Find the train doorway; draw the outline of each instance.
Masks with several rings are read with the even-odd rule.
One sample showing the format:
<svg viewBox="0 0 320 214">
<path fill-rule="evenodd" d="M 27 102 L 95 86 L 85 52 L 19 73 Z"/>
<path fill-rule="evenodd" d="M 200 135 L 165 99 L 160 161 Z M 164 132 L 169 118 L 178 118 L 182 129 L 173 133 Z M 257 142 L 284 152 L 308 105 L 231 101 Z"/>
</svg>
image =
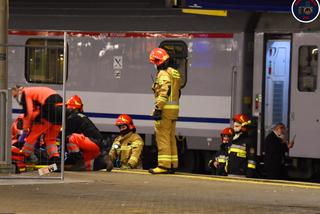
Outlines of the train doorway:
<svg viewBox="0 0 320 214">
<path fill-rule="evenodd" d="M 264 65 L 264 93 L 263 112 L 264 118 L 263 127 L 263 131 L 264 135 L 262 141 L 266 135 L 270 132 L 274 124 L 280 123 L 280 122 L 288 126 L 289 104 L 290 74 L 291 52 L 291 38 L 285 37 L 272 37 L 266 38 L 265 42 Z"/>
</svg>

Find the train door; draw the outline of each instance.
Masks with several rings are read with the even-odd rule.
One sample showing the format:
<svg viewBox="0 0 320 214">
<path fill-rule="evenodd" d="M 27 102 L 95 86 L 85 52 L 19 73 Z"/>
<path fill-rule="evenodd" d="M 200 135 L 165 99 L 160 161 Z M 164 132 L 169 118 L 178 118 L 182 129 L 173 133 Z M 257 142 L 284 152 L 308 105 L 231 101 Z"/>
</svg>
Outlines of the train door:
<svg viewBox="0 0 320 214">
<path fill-rule="evenodd" d="M 291 39 L 277 38 L 270 38 L 265 40 L 265 62 L 264 73 L 265 71 L 264 80 L 265 85 L 264 92 L 264 130 L 265 136 L 269 133 L 273 125 L 281 122 L 287 126 L 288 125 L 289 97 L 290 68 L 291 43 Z"/>
<path fill-rule="evenodd" d="M 290 74 L 291 50 L 291 35 L 273 35 L 261 33 L 255 33 L 254 48 L 254 65 L 253 88 L 254 101 L 255 105 L 253 105 L 253 114 L 257 119 L 257 131 L 258 135 L 257 140 L 257 154 L 262 156 L 264 149 L 263 141 L 265 137 L 271 130 L 274 124 L 281 122 L 288 126 L 289 104 Z"/>
<path fill-rule="evenodd" d="M 291 140 L 295 135 L 295 145 L 290 151 L 290 156 L 295 157 L 316 158 L 320 158 L 320 146 L 319 142 L 320 124 L 320 96 L 318 71 L 319 67 L 318 62 L 318 49 L 320 45 L 320 38 L 318 33 L 298 33 L 293 35 L 292 69 L 290 113 L 290 135 Z"/>
</svg>

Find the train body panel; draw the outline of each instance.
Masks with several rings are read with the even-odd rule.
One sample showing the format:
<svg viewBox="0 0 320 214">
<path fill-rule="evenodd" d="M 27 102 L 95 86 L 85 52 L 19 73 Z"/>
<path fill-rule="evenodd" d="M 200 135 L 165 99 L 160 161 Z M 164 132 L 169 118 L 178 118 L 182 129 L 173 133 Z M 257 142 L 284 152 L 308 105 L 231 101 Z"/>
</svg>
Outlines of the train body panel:
<svg viewBox="0 0 320 214">
<path fill-rule="evenodd" d="M 229 125 L 233 107 L 232 90 L 241 91 L 232 87 L 233 81 L 237 81 L 233 78 L 233 68 L 237 66 L 239 75 L 242 71 L 241 64 L 238 60 L 242 41 L 242 34 L 213 33 L 209 34 L 182 34 L 148 33 L 87 33 L 73 32 L 68 34 L 68 64 L 67 97 L 77 93 L 84 101 L 84 109 L 103 132 L 115 132 L 114 120 L 120 113 L 126 113 L 133 116 L 139 132 L 147 134 L 153 134 L 153 122 L 150 116 L 153 109 L 153 97 L 151 87 L 156 71 L 148 60 L 149 52 L 165 40 L 180 40 L 186 43 L 188 47 L 188 67 L 186 84 L 182 91 L 180 114 L 180 118 L 177 124 L 177 135 L 215 138 L 221 129 Z M 26 82 L 24 71 L 25 66 L 25 46 L 30 39 L 62 39 L 61 32 L 13 32 L 9 39 L 9 44 L 19 45 L 22 47 L 11 47 L 9 53 L 9 85 L 19 84 L 26 85 L 33 85 L 37 83 Z M 15 103 L 13 108 L 19 108 Z M 203 149 L 213 149 L 207 146 Z M 59 90 L 56 85 L 51 86 Z M 218 144 L 220 140 L 214 142 Z"/>
<path fill-rule="evenodd" d="M 289 140 L 295 138 L 295 145 L 288 155 L 294 160 L 307 160 L 300 163 L 293 160 L 293 165 L 300 169 L 300 176 L 311 176 L 313 169 L 320 169 L 320 144 L 317 139 L 319 131 L 318 95 L 319 77 L 318 55 L 320 23 L 319 19 L 309 24 L 301 25 L 290 14 L 276 13 L 250 13 L 231 11 L 227 17 L 213 17 L 176 14 L 152 17 L 131 16 L 126 14 L 107 16 L 80 16 L 76 18 L 67 15 L 54 17 L 44 16 L 38 24 L 33 21 L 43 15 L 13 14 L 10 22 L 11 30 L 8 43 L 22 46 L 8 48 L 9 87 L 15 84 L 30 85 L 37 85 L 37 83 L 26 82 L 25 74 L 26 62 L 26 42 L 30 39 L 40 38 L 45 39 L 63 39 L 63 30 L 68 31 L 68 66 L 67 97 L 78 93 L 83 99 L 85 104 L 84 109 L 102 132 L 117 132 L 114 121 L 118 114 L 127 113 L 132 115 L 140 133 L 145 134 L 146 144 L 150 145 L 153 140 L 153 121 L 150 116 L 153 108 L 153 100 L 151 86 L 156 71 L 148 61 L 148 53 L 164 41 L 180 40 L 186 44 L 188 50 L 187 73 L 183 75 L 183 79 L 188 81 L 182 91 L 180 117 L 177 123 L 177 134 L 182 136 L 182 140 L 187 142 L 186 152 L 193 161 L 194 167 L 198 167 L 196 163 L 203 155 L 202 151 L 196 155 L 195 150 L 217 150 L 220 144 L 219 131 L 229 125 L 232 115 L 236 113 L 245 113 L 252 117 L 257 133 L 257 155 L 263 157 L 264 153 L 263 141 L 273 125 L 278 122 L 282 122 L 288 126 Z M 109 20 L 101 26 L 101 17 Z M 48 86 L 61 90 L 60 86 L 49 84 Z M 19 108 L 14 102 L 14 110 Z M 202 165 L 206 165 L 206 161 L 201 161 Z M 62 31 L 49 31 L 56 29 Z M 128 22 L 129 17 L 132 22 Z"/>
</svg>

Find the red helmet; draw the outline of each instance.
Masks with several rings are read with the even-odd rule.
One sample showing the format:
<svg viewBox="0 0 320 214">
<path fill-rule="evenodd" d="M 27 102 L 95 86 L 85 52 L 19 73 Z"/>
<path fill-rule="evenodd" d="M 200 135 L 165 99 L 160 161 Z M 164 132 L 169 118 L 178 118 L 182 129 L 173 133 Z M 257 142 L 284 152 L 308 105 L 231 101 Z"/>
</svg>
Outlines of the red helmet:
<svg viewBox="0 0 320 214">
<path fill-rule="evenodd" d="M 116 121 L 115 125 L 118 126 L 123 125 L 127 125 L 130 130 L 132 130 L 136 128 L 133 123 L 133 121 L 131 117 L 129 115 L 125 114 L 120 114 L 122 115 L 119 115 Z"/>
<path fill-rule="evenodd" d="M 152 50 L 149 57 L 150 62 L 158 66 L 165 62 L 168 58 L 169 60 L 169 56 L 168 54 L 164 49 L 160 48 L 156 48 Z"/>
<path fill-rule="evenodd" d="M 81 112 L 83 112 L 83 105 L 82 101 L 80 97 L 76 95 L 75 95 L 71 97 L 67 100 L 66 104 L 68 109 L 77 109 Z"/>
<path fill-rule="evenodd" d="M 241 124 L 241 126 L 246 126 L 251 124 L 251 120 L 244 114 L 238 114 L 234 116 L 233 119 L 234 122 L 237 122 Z"/>
<path fill-rule="evenodd" d="M 223 129 L 220 134 L 221 134 L 221 139 L 222 143 L 227 143 L 231 142 L 235 133 L 233 128 L 228 127 L 228 128 Z"/>
<path fill-rule="evenodd" d="M 221 135 L 233 136 L 234 135 L 234 131 L 233 128 L 228 127 L 226 128 L 225 128 L 221 131 Z"/>
</svg>

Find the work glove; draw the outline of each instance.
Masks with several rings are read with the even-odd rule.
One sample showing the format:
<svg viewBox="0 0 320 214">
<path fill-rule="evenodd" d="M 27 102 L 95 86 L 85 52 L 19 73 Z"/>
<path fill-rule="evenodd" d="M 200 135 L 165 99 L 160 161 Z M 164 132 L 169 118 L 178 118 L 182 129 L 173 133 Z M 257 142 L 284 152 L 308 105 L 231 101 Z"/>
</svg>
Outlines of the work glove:
<svg viewBox="0 0 320 214">
<path fill-rule="evenodd" d="M 26 130 L 25 129 L 19 137 L 18 140 L 19 143 L 24 143 L 25 141 L 25 139 L 28 135 L 28 131 Z"/>
<path fill-rule="evenodd" d="M 155 109 L 153 113 L 152 118 L 156 121 L 161 120 L 161 117 L 162 111 L 158 109 Z"/>
</svg>

